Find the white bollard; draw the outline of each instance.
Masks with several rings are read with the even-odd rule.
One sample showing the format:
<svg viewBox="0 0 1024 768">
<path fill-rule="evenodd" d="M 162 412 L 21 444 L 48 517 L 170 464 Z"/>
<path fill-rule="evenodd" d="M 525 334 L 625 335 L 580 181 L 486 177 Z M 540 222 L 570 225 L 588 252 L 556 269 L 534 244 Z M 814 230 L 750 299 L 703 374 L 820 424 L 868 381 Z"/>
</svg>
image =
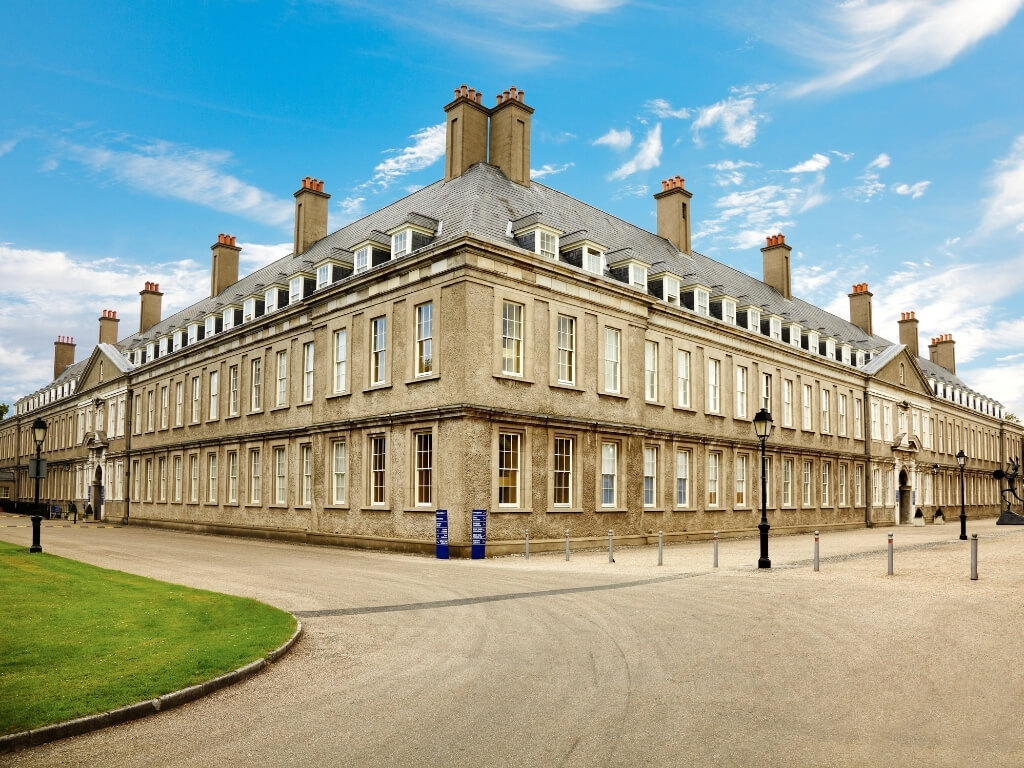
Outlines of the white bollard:
<svg viewBox="0 0 1024 768">
<path fill-rule="evenodd" d="M 525 532 L 525 559 L 530 559 L 530 551 L 529 546 L 530 542 L 529 537 L 529 529 L 527 528 Z"/>
<path fill-rule="evenodd" d="M 565 560 L 568 562 L 570 559 L 570 548 L 569 531 L 570 530 L 566 529 L 565 534 Z"/>
<path fill-rule="evenodd" d="M 716 529 L 713 533 L 713 568 L 719 568 L 718 545 L 718 532 Z"/>
<path fill-rule="evenodd" d="M 978 580 L 978 533 L 973 533 L 971 541 L 971 567 L 970 576 L 971 580 Z"/>
<path fill-rule="evenodd" d="M 658 566 L 663 566 L 663 532 L 659 530 L 658 537 Z"/>
<path fill-rule="evenodd" d="M 819 569 L 819 531 L 815 530 L 814 533 L 814 545 L 813 566 L 813 570 L 818 573 Z"/>
<path fill-rule="evenodd" d="M 893 533 L 889 531 L 888 536 L 888 575 L 894 575 L 893 560 Z"/>
<path fill-rule="evenodd" d="M 609 545 L 608 549 L 609 553 L 609 563 L 614 563 L 613 533 L 613 529 L 609 529 L 608 536 Z"/>
</svg>

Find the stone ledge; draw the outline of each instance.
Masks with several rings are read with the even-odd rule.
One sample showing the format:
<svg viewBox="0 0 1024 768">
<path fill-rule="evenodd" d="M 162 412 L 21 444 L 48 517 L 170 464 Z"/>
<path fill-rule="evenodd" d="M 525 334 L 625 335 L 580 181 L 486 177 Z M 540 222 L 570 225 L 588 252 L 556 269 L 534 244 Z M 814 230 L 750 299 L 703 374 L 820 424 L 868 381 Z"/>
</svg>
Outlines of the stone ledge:
<svg viewBox="0 0 1024 768">
<path fill-rule="evenodd" d="M 303 632 L 302 624 L 297 619 L 297 628 L 291 637 L 279 647 L 270 651 L 266 656 L 208 681 L 154 698 L 108 711 L 5 736 L 0 736 L 0 754 L 43 744 L 52 741 L 82 734 L 130 721 L 183 705 L 252 676 L 269 664 L 276 662 L 294 646 Z"/>
</svg>

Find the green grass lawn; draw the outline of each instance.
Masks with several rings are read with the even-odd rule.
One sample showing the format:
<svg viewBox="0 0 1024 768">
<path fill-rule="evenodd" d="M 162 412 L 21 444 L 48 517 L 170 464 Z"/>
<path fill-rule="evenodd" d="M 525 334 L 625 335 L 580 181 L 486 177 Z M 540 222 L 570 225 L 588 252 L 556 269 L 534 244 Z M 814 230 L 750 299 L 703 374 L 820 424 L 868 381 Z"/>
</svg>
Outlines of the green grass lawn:
<svg viewBox="0 0 1024 768">
<path fill-rule="evenodd" d="M 44 553 L 30 554 L 26 548 L 0 542 L 0 736 L 141 701 L 202 682 L 262 657 L 286 641 L 297 625 L 292 615 L 257 601 L 199 590 L 96 567 Z"/>
</svg>

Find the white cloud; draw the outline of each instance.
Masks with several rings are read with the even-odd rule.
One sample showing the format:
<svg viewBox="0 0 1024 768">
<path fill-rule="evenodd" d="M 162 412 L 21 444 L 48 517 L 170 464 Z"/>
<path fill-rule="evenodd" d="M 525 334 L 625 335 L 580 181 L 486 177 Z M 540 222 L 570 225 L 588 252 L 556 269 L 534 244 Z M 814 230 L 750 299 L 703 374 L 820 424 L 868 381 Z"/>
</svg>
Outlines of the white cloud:
<svg viewBox="0 0 1024 768">
<path fill-rule="evenodd" d="M 52 377 L 52 343 L 58 335 L 72 336 L 77 343 L 76 358 L 81 361 L 90 353 L 98 337 L 98 318 L 103 308 L 116 310 L 120 319 L 119 336 L 123 338 L 137 331 L 139 319 L 139 291 L 147 280 L 158 283 L 163 291 L 162 314 L 167 317 L 207 296 L 210 288 L 209 263 L 188 259 L 153 265 L 140 265 L 112 258 L 95 259 L 63 252 L 16 247 L 9 243 L 0 243 L 0 360 L 4 360 L 4 376 L 0 377 L 0 401 L 11 403 L 49 383 Z M 289 254 L 292 249 L 292 242 L 277 244 L 241 243 L 240 274 L 246 274 Z"/>
<path fill-rule="evenodd" d="M 0 142 L 0 157 L 10 152 L 18 144 L 18 139 L 11 139 L 4 141 Z"/>
<path fill-rule="evenodd" d="M 799 213 L 803 213 L 825 203 L 830 198 L 822 192 L 826 176 L 820 172 L 815 178 L 814 182 L 808 185 L 804 199 L 799 208 Z"/>
<path fill-rule="evenodd" d="M 1017 136 L 1008 155 L 996 161 L 994 174 L 988 183 L 993 190 L 993 194 L 985 201 L 986 208 L 980 229 L 984 234 L 1008 227 L 1014 227 L 1016 232 L 1024 232 L 1024 134 Z"/>
<path fill-rule="evenodd" d="M 632 143 L 633 138 L 631 132 L 628 128 L 621 131 L 612 128 L 608 132 L 592 142 L 593 145 L 601 145 L 608 146 L 616 150 L 623 150 L 628 148 Z"/>
<path fill-rule="evenodd" d="M 689 117 L 691 113 L 689 109 L 684 107 L 676 109 L 666 100 L 662 98 L 656 98 L 645 103 L 644 108 L 659 118 L 668 118 L 685 119 Z"/>
<path fill-rule="evenodd" d="M 427 168 L 444 155 L 446 146 L 446 125 L 442 123 L 421 129 L 410 136 L 413 143 L 401 149 L 386 150 L 394 155 L 376 165 L 371 183 L 378 185 L 381 189 L 385 189 L 401 176 Z"/>
<path fill-rule="evenodd" d="M 824 92 L 860 84 L 885 82 L 921 76 L 942 69 L 972 45 L 1002 29 L 1024 4 L 1023 0 L 880 0 L 876 2 L 849 2 L 827 7 L 819 28 L 804 29 L 802 53 L 818 61 L 825 73 L 795 88 L 795 95 Z"/>
<path fill-rule="evenodd" d="M 661 123 L 657 123 L 649 132 L 639 147 L 635 156 L 620 167 L 609 176 L 610 180 L 622 179 L 642 170 L 648 170 L 659 165 L 663 149 L 661 135 Z"/>
<path fill-rule="evenodd" d="M 130 144 L 125 148 L 113 148 L 106 146 L 88 146 L 70 143 L 61 146 L 66 156 L 98 173 L 107 174 L 119 182 L 157 196 L 177 198 L 265 223 L 281 225 L 292 220 L 293 205 L 237 178 L 223 169 L 232 161 L 232 153 L 222 150 L 205 150 L 160 140 L 148 143 Z"/>
<path fill-rule="evenodd" d="M 644 184 L 631 185 L 627 184 L 619 189 L 613 196 L 612 200 L 619 200 L 628 197 L 645 197 L 649 191 L 648 185 Z"/>
<path fill-rule="evenodd" d="M 787 169 L 786 173 L 799 173 L 816 172 L 824 170 L 831 162 L 829 157 L 820 153 L 815 153 L 811 158 Z"/>
<path fill-rule="evenodd" d="M 549 163 L 545 164 L 538 169 L 530 168 L 530 175 L 531 179 L 541 179 L 548 176 L 558 174 L 563 172 L 575 164 L 571 162 L 561 164 L 553 164 Z"/>
<path fill-rule="evenodd" d="M 919 181 L 910 186 L 905 183 L 899 183 L 893 186 L 893 191 L 899 195 L 910 195 L 912 199 L 916 199 L 924 195 L 931 182 L 929 181 Z"/>
<path fill-rule="evenodd" d="M 788 188 L 774 184 L 747 190 L 736 190 L 717 199 L 713 204 L 716 215 L 702 220 L 699 231 L 694 234 L 694 238 L 713 238 L 725 241 L 732 249 L 744 249 L 763 244 L 765 235 L 784 231 L 795 224 L 794 213 L 805 197 L 804 191 L 797 187 Z"/>
<path fill-rule="evenodd" d="M 362 216 L 364 212 L 364 206 L 366 198 L 362 196 L 351 195 L 344 198 L 337 203 L 341 214 L 341 227 L 356 220 Z"/>
<path fill-rule="evenodd" d="M 697 116 L 692 125 L 695 143 L 701 144 L 700 131 L 717 126 L 721 129 L 723 143 L 744 147 L 750 146 L 756 138 L 758 123 L 765 117 L 755 112 L 755 100 L 749 89 L 735 90 L 740 96 L 732 96 L 713 105 L 697 108 Z"/>
<path fill-rule="evenodd" d="M 812 296 L 825 286 L 833 285 L 839 280 L 842 273 L 842 268 L 827 269 L 819 265 L 800 265 L 792 267 L 792 286 L 794 295 L 802 297 Z"/>
<path fill-rule="evenodd" d="M 868 202 L 885 191 L 886 185 L 880 181 L 880 175 L 876 169 L 887 169 L 891 163 L 891 157 L 885 153 L 881 153 L 868 164 L 864 173 L 857 178 L 861 182 L 858 186 L 846 190 L 847 194 L 857 200 Z"/>
<path fill-rule="evenodd" d="M 718 171 L 731 171 L 749 167 L 758 167 L 757 163 L 745 161 L 738 161 L 727 160 L 708 165 L 707 167 Z"/>
<path fill-rule="evenodd" d="M 866 166 L 868 169 L 875 168 L 883 169 L 888 167 L 891 163 L 891 159 L 889 155 L 885 153 L 881 153 Z"/>
<path fill-rule="evenodd" d="M 844 153 L 840 151 L 836 150 L 830 150 L 830 153 L 840 158 L 844 162 L 848 162 L 853 157 L 853 153 Z"/>
</svg>

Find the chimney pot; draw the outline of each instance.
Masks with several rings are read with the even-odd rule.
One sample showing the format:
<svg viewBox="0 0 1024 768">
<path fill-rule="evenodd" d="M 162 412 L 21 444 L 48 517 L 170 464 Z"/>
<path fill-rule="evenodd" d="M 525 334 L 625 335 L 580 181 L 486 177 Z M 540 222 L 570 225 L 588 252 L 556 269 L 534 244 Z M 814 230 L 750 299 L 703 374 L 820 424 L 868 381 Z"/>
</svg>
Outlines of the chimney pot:
<svg viewBox="0 0 1024 768">
<path fill-rule="evenodd" d="M 460 87 L 460 95 L 462 96 L 466 96 L 468 92 L 466 84 L 462 84 Z"/>
<path fill-rule="evenodd" d="M 458 99 L 460 97 L 461 93 L 460 88 L 456 87 L 454 90 L 454 99 Z"/>
<path fill-rule="evenodd" d="M 520 102 L 524 102 L 525 95 L 525 91 L 524 90 L 520 90 L 518 95 L 519 99 Z"/>
</svg>

